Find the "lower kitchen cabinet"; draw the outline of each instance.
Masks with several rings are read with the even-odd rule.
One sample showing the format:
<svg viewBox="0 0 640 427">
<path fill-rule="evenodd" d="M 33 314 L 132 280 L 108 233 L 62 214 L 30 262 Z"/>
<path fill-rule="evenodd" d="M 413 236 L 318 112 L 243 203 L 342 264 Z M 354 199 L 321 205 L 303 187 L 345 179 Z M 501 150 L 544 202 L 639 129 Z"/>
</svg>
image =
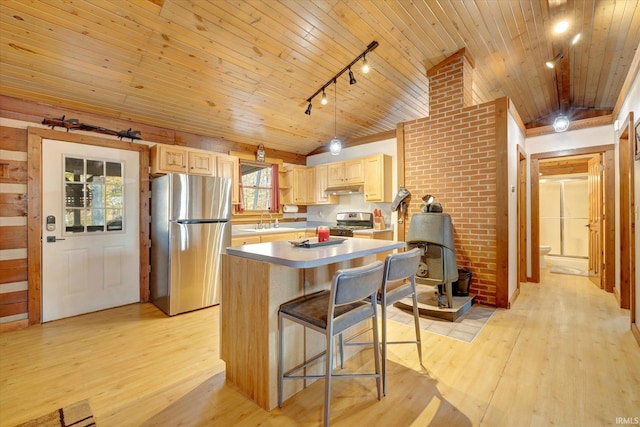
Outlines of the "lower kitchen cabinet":
<svg viewBox="0 0 640 427">
<path fill-rule="evenodd" d="M 273 233 L 263 232 L 259 235 L 238 236 L 232 237 L 231 245 L 236 246 L 259 243 L 294 240 L 305 238 L 306 234 L 306 230 L 302 229 L 299 231 L 291 232 Z"/>
<path fill-rule="evenodd" d="M 374 239 L 383 240 L 393 240 L 393 230 L 386 230 L 373 233 L 369 232 L 367 233 L 361 233 L 354 231 L 353 237 L 356 238 Z M 387 251 L 389 252 L 384 252 L 376 254 L 376 259 L 384 262 L 387 255 L 393 253 L 393 251 Z"/>
</svg>

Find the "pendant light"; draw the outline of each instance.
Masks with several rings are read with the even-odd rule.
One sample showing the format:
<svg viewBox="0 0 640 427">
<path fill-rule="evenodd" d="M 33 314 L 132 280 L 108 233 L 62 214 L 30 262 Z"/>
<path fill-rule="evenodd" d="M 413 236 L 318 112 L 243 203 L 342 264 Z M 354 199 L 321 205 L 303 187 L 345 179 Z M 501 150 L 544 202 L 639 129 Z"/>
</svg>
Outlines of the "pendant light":
<svg viewBox="0 0 640 427">
<path fill-rule="evenodd" d="M 337 82 L 338 81 L 334 80 L 334 98 L 335 96 L 334 105 L 334 138 L 330 142 L 329 148 L 332 155 L 339 155 L 341 151 L 342 147 L 341 141 L 337 136 Z"/>
</svg>

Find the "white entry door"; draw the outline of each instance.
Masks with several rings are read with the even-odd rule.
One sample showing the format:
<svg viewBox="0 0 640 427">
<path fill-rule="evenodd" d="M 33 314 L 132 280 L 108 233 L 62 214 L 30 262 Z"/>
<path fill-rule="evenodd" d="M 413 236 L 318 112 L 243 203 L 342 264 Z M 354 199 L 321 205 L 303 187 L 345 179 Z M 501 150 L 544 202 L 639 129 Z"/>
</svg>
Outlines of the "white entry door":
<svg viewBox="0 0 640 427">
<path fill-rule="evenodd" d="M 49 321 L 127 304 L 139 301 L 139 205 L 138 152 L 44 139 L 42 148 L 42 322 Z"/>
</svg>

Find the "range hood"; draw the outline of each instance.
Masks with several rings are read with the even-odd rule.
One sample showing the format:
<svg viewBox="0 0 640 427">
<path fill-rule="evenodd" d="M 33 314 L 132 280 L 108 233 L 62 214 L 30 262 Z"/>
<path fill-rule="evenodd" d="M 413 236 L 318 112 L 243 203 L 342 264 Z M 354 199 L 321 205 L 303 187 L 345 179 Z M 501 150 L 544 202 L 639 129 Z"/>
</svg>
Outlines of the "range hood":
<svg viewBox="0 0 640 427">
<path fill-rule="evenodd" d="M 341 195 L 359 193 L 363 193 L 363 185 L 355 185 L 351 184 L 353 185 L 348 185 L 330 186 L 326 188 L 325 193 L 331 195 Z"/>
</svg>

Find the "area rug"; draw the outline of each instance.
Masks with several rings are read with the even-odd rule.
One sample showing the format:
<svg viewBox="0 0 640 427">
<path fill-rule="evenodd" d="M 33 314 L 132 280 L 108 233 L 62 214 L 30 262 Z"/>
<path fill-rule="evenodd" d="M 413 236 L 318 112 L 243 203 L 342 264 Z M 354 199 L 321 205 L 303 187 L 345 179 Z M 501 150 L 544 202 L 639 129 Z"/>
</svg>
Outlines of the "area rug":
<svg viewBox="0 0 640 427">
<path fill-rule="evenodd" d="M 19 424 L 14 427 L 88 427 L 96 425 L 88 400 L 84 400 L 59 409 L 35 419 Z"/>
<path fill-rule="evenodd" d="M 472 343 L 495 312 L 495 308 L 478 305 L 473 305 L 468 311 L 463 314 L 453 322 L 426 316 L 420 316 L 420 326 L 422 330 L 432 333 L 468 343 Z M 388 309 L 388 320 L 412 326 L 414 321 L 412 313 L 400 309 L 391 305 Z"/>
<path fill-rule="evenodd" d="M 588 276 L 588 272 L 584 270 L 576 268 L 556 265 L 552 265 L 550 271 L 551 273 L 571 275 Z"/>
</svg>

